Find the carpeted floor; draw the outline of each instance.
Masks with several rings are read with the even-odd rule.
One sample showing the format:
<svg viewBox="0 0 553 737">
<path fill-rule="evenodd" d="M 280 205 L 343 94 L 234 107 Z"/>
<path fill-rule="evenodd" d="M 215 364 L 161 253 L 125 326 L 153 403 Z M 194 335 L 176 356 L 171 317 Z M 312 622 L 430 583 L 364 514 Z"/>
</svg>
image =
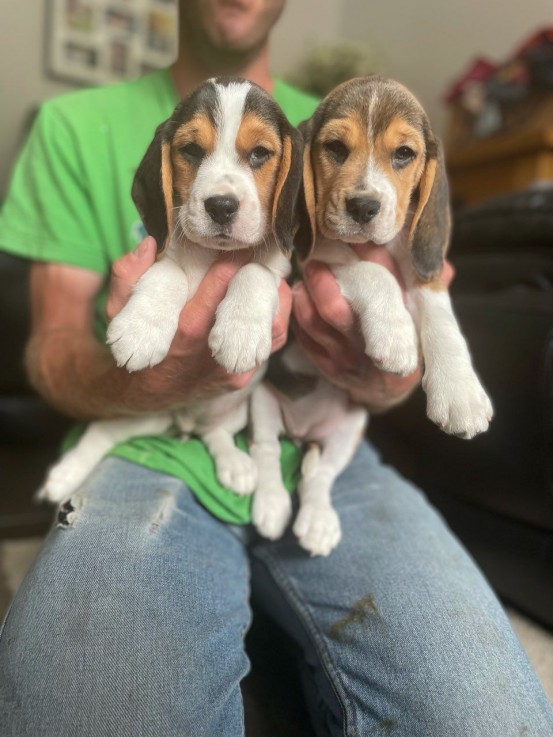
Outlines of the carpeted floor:
<svg viewBox="0 0 553 737">
<path fill-rule="evenodd" d="M 510 620 L 537 673 L 552 704 L 553 704 L 553 633 L 545 629 L 526 617 L 513 610 L 507 610 Z M 6 540 L 0 543 L 0 619 L 2 618 L 11 598 L 16 591 L 27 569 L 32 562 L 40 548 L 41 542 L 40 538 L 27 538 L 29 539 Z"/>
</svg>

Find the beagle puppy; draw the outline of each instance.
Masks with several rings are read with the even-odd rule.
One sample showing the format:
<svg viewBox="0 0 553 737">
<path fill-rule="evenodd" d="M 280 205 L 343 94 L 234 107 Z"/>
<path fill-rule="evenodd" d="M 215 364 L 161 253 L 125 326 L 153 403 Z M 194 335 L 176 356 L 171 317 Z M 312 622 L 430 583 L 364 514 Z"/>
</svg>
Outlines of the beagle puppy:
<svg viewBox="0 0 553 737">
<path fill-rule="evenodd" d="M 446 287 L 440 279 L 450 234 L 449 196 L 442 149 L 419 102 L 407 89 L 395 81 L 378 76 L 352 79 L 333 89 L 302 128 L 305 139 L 303 185 L 299 200 L 299 229 L 294 240 L 301 267 L 313 258 L 328 265 L 357 317 L 368 356 L 383 370 L 406 376 L 415 371 L 419 363 L 419 347 L 424 361 L 423 388 L 427 394 L 427 415 L 444 431 L 468 439 L 487 429 L 493 413 L 492 406 L 472 366 L 470 354 L 455 317 Z M 310 446 L 304 460 L 299 488 L 300 510 L 293 529 L 302 544 L 311 554 L 328 554 L 340 539 L 339 521 L 329 500 L 333 481 L 349 462 L 361 437 L 367 417 L 365 411 L 352 405 L 345 394 L 318 375 L 298 346 L 287 346 L 279 360 L 288 369 L 275 377 L 271 371 L 263 385 L 256 387 L 252 396 L 253 451 L 257 461 L 259 482 L 254 503 L 254 518 L 270 537 L 280 537 L 292 512 L 277 473 L 275 437 L 283 431 Z M 381 265 L 367 261 L 364 255 L 368 242 L 386 246 L 399 265 L 408 294 L 405 302 L 395 277 Z M 304 389 L 297 397 L 298 382 Z"/>
<path fill-rule="evenodd" d="M 177 106 L 170 118 L 159 126 L 135 176 L 131 193 L 148 232 L 155 237 L 158 247 L 157 261 L 138 281 L 127 304 L 111 322 L 106 335 L 117 364 L 131 372 L 156 365 L 166 357 L 176 332 L 182 308 L 193 296 L 209 268 L 222 252 L 248 248 L 252 257 L 230 281 L 226 295 L 217 308 L 215 323 L 209 335 L 209 346 L 216 361 L 231 373 L 245 372 L 263 365 L 270 355 L 272 322 L 277 310 L 279 280 L 289 274 L 293 229 L 293 213 L 302 175 L 302 136 L 291 126 L 275 101 L 258 86 L 242 79 L 218 78 L 208 80 Z M 193 402 L 172 412 L 91 423 L 79 443 L 52 468 L 38 496 L 58 503 L 69 497 L 99 461 L 115 444 L 133 437 L 164 433 L 174 424 L 186 438 L 193 432 L 204 440 L 214 460 L 219 482 L 241 494 L 253 492 L 257 471 L 251 458 L 235 446 L 233 436 L 247 425 L 248 395 L 263 374 L 260 370 L 248 386 L 208 401 Z"/>
</svg>

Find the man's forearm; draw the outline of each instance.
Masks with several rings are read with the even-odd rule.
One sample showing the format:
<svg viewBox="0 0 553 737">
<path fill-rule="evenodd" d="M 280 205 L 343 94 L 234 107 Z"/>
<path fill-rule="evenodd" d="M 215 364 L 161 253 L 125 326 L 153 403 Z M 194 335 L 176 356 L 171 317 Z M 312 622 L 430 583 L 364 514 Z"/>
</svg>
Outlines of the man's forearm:
<svg viewBox="0 0 553 737">
<path fill-rule="evenodd" d="M 92 334 L 60 329 L 37 334 L 29 342 L 26 353 L 27 371 L 32 384 L 47 402 L 63 413 L 79 419 L 96 419 L 129 416 L 166 410 L 170 408 L 213 398 L 223 393 L 243 388 L 249 381 L 254 372 L 237 375 L 230 375 L 211 358 L 205 338 L 201 340 L 201 351 L 194 345 L 189 352 L 175 349 L 159 365 L 132 373 L 117 366 L 109 350 L 95 339 Z"/>
<path fill-rule="evenodd" d="M 109 351 L 91 336 L 62 330 L 31 338 L 26 353 L 26 366 L 31 383 L 47 402 L 63 413 L 78 419 L 95 419 L 129 415 L 162 409 L 164 404 L 168 406 L 171 402 L 163 398 L 144 391 L 142 378 L 117 367 Z"/>
</svg>

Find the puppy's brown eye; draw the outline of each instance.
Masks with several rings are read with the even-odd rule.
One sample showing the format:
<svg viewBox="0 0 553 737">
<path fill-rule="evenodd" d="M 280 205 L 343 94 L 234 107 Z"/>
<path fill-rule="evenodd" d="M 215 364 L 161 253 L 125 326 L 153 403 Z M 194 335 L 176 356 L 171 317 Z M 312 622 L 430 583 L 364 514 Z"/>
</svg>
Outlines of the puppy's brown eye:
<svg viewBox="0 0 553 737">
<path fill-rule="evenodd" d="M 401 168 L 405 166 L 413 160 L 417 156 L 414 150 L 407 146 L 401 146 L 394 151 L 392 155 L 392 162 L 395 168 Z"/>
<path fill-rule="evenodd" d="M 272 154 L 269 150 L 262 146 L 257 146 L 250 152 L 248 160 L 250 167 L 255 169 L 260 167 L 269 159 Z"/>
<path fill-rule="evenodd" d="M 189 143 L 184 145 L 179 148 L 179 153 L 190 163 L 196 166 L 200 164 L 205 155 L 205 151 L 196 143 Z"/>
<path fill-rule="evenodd" d="M 324 147 L 326 151 L 330 156 L 336 163 L 341 164 L 345 162 L 349 155 L 349 150 L 343 142 L 339 140 L 333 140 L 324 143 Z"/>
</svg>

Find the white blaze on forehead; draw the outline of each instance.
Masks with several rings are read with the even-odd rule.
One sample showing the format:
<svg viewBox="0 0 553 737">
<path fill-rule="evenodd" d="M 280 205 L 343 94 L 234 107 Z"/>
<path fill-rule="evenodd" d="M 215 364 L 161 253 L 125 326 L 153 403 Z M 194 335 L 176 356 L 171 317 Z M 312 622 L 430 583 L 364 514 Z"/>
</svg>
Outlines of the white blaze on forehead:
<svg viewBox="0 0 553 737">
<path fill-rule="evenodd" d="M 197 171 L 188 200 L 180 210 L 179 217 L 184 233 L 197 243 L 216 235 L 221 231 L 221 225 L 213 221 L 206 210 L 205 203 L 208 198 L 219 196 L 229 196 L 238 199 L 239 208 L 227 234 L 236 240 L 249 244 L 258 242 L 263 238 L 266 228 L 266 216 L 262 210 L 256 185 L 252 172 L 247 164 L 241 159 L 236 147 L 237 136 L 242 123 L 247 95 L 252 87 L 251 83 L 245 81 L 234 82 L 224 85 L 212 80 L 217 100 L 213 110 L 215 133 L 215 145 L 213 151 L 204 157 Z"/>
<path fill-rule="evenodd" d="M 205 198 L 218 195 L 232 195 L 242 200 L 251 187 L 250 179 L 254 182 L 251 173 L 243 166 L 236 148 L 236 140 L 242 120 L 246 97 L 251 87 L 250 82 L 232 82 L 226 85 L 213 82 L 217 99 L 213 112 L 215 123 L 215 146 L 212 152 L 204 158 L 199 168 L 194 185 L 194 191 L 197 196 Z"/>
<path fill-rule="evenodd" d="M 235 147 L 236 138 L 241 124 L 246 98 L 251 88 L 251 83 L 245 82 L 232 82 L 227 85 L 215 84 L 219 104 L 216 113 L 216 145 L 214 154 L 225 154 L 237 159 Z"/>
<path fill-rule="evenodd" d="M 377 166 L 375 160 L 375 152 L 374 148 L 375 144 L 375 117 L 378 112 L 379 97 L 375 89 L 370 96 L 369 105 L 367 129 L 367 136 L 369 144 L 369 157 L 364 179 L 364 185 L 366 190 L 373 192 L 376 199 L 389 197 L 391 185 L 387 176 Z"/>
</svg>

